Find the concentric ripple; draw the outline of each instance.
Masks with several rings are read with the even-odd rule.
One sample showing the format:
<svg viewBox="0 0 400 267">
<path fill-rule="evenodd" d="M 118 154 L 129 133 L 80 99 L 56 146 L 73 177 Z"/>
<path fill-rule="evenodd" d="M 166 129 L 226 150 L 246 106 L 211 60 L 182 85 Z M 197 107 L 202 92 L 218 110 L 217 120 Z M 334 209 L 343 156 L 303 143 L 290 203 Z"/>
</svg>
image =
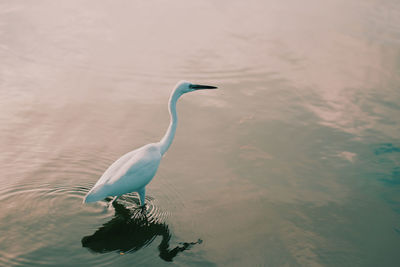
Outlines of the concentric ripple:
<svg viewBox="0 0 400 267">
<path fill-rule="evenodd" d="M 0 265 L 8 266 L 13 265 L 56 265 L 61 263 L 73 265 L 85 259 L 87 265 L 107 265 L 107 263 L 115 262 L 117 254 L 107 255 L 103 257 L 91 257 L 86 250 L 77 250 L 77 246 L 80 246 L 80 239 L 93 231 L 112 218 L 118 215 L 118 210 L 111 206 L 105 200 L 89 205 L 83 205 L 82 200 L 91 187 L 85 185 L 75 186 L 56 186 L 49 184 L 40 184 L 36 183 L 24 184 L 17 183 L 0 189 L 0 200 L 2 204 L 2 211 L 0 219 L 3 223 L 0 227 L 1 234 L 0 239 Z M 159 235 L 164 236 L 169 234 L 165 221 L 169 214 L 156 205 L 154 198 L 147 196 L 147 202 L 146 223 L 154 228 L 148 228 L 151 237 L 143 244 L 144 248 Z M 129 194 L 119 199 L 118 208 L 128 211 L 131 215 L 127 225 L 132 228 L 132 221 L 140 222 L 143 218 L 138 208 L 138 197 L 134 194 Z M 150 258 L 155 255 L 143 255 Z"/>
<path fill-rule="evenodd" d="M 170 215 L 170 213 L 161 209 L 160 206 L 157 205 L 157 201 L 152 197 L 148 195 L 146 197 L 146 204 L 145 211 L 147 219 L 150 222 L 165 222 L 168 218 Z M 140 209 L 139 206 L 140 204 L 139 199 L 136 193 L 129 193 L 131 194 L 126 194 L 120 197 L 117 201 L 119 203 L 123 205 L 124 207 L 132 212 L 132 216 L 134 217 L 138 215 L 139 214 L 134 211 Z"/>
<path fill-rule="evenodd" d="M 83 247 L 87 248 L 90 252 L 95 253 L 108 254 L 111 252 L 116 252 L 120 255 L 136 253 L 143 248 L 150 246 L 156 240 L 159 256 L 163 261 L 172 261 L 177 254 L 188 249 L 194 245 L 199 244 L 203 241 L 199 239 L 195 242 L 180 242 L 178 246 L 170 248 L 170 243 L 172 235 L 168 225 L 165 220 L 168 214 L 162 211 L 153 201 L 154 199 L 150 197 L 146 198 L 147 201 L 146 208 L 139 207 L 139 199 L 129 194 L 124 196 L 117 201 L 113 201 L 111 205 L 114 209 L 115 213 L 112 219 L 103 224 L 91 234 L 83 237 L 81 241 Z M 144 250 L 140 255 L 139 260 L 145 262 L 146 259 L 151 261 L 154 257 L 153 250 Z M 138 259 L 135 259 L 136 264 Z"/>
</svg>

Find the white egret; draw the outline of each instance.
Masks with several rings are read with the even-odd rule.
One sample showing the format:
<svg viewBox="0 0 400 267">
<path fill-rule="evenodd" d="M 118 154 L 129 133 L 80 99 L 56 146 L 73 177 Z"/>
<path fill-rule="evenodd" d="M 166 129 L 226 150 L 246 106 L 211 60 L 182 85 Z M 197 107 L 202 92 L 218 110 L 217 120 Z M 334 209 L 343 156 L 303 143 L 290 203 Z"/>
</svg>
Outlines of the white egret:
<svg viewBox="0 0 400 267">
<path fill-rule="evenodd" d="M 114 196 L 114 201 L 121 195 L 132 192 L 138 192 L 141 206 L 145 206 L 145 188 L 155 175 L 160 163 L 162 157 L 166 152 L 170 146 L 174 138 L 177 125 L 177 121 L 176 104 L 179 97 L 186 93 L 202 89 L 216 89 L 217 87 L 205 85 L 197 85 L 184 81 L 180 81 L 175 87 L 170 96 L 169 103 L 170 123 L 165 135 L 159 142 L 145 145 L 124 155 L 116 161 L 108 168 L 89 192 L 85 195 L 84 203 L 95 202 L 103 199 L 109 196 Z"/>
</svg>

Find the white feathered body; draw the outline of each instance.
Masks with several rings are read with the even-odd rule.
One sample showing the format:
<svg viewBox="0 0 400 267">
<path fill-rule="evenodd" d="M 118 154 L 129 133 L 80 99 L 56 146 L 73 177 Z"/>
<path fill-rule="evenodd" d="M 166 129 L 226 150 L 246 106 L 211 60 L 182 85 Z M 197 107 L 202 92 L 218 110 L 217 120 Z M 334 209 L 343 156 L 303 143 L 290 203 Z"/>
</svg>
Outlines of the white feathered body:
<svg viewBox="0 0 400 267">
<path fill-rule="evenodd" d="M 84 201 L 87 203 L 101 200 L 108 196 L 120 196 L 127 193 L 133 192 L 137 192 L 145 187 L 153 178 L 158 168 L 162 157 L 159 144 L 157 143 L 152 143 L 139 148 L 124 155 L 112 164 L 104 173 L 91 190 L 87 194 Z"/>
<path fill-rule="evenodd" d="M 168 128 L 163 138 L 157 143 L 151 143 L 126 154 L 113 163 L 106 171 L 85 197 L 84 202 L 95 202 L 103 199 L 109 196 L 114 196 L 118 197 L 124 194 L 132 192 L 138 192 L 141 205 L 144 206 L 145 202 L 145 187 L 152 179 L 156 173 L 162 157 L 171 145 L 175 135 L 177 124 L 177 119 L 176 104 L 179 97 L 186 93 L 202 89 L 214 89 L 218 87 L 203 85 L 197 85 L 184 81 L 180 81 L 172 92 L 169 101 L 168 108 L 171 120 Z"/>
</svg>

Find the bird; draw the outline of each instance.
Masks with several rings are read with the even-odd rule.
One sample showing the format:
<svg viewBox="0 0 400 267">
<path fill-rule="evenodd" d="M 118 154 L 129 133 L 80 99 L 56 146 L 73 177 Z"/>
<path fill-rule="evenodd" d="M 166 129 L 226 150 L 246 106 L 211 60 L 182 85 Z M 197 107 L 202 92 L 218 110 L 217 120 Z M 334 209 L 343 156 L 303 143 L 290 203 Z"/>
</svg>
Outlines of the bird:
<svg viewBox="0 0 400 267">
<path fill-rule="evenodd" d="M 174 138 L 177 126 L 177 116 L 176 105 L 178 100 L 183 94 L 204 89 L 217 89 L 216 86 L 193 84 L 187 81 L 181 81 L 176 84 L 170 95 L 168 106 L 170 117 L 170 123 L 164 136 L 159 142 L 148 144 L 125 154 L 109 166 L 93 187 L 89 191 L 84 198 L 83 203 L 88 203 L 100 201 L 108 197 L 114 197 L 111 203 L 115 201 L 121 196 L 127 193 L 135 192 L 139 194 L 140 207 L 145 207 L 145 201 L 146 187 L 154 177 L 156 173 L 162 158 L 170 147 Z"/>
</svg>

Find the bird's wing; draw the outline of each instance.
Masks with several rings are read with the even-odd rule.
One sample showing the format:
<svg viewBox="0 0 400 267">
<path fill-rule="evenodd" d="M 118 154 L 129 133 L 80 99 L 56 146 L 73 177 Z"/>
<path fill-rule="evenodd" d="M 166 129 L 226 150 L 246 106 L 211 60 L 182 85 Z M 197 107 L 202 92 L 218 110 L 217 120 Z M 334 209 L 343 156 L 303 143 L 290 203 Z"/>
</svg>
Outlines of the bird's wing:
<svg viewBox="0 0 400 267">
<path fill-rule="evenodd" d="M 108 169 L 107 169 L 96 183 L 95 186 L 106 183 L 109 179 L 115 175 L 121 167 L 125 164 L 137 153 L 138 149 L 127 153 L 121 157 L 109 166 Z"/>
<path fill-rule="evenodd" d="M 120 193 L 124 193 L 123 191 L 131 192 L 134 189 L 138 189 L 146 185 L 154 176 L 161 160 L 161 156 L 159 148 L 151 145 L 147 145 L 125 155 L 110 166 L 97 183 L 110 185 L 113 188 L 119 191 L 114 194 Z"/>
</svg>

